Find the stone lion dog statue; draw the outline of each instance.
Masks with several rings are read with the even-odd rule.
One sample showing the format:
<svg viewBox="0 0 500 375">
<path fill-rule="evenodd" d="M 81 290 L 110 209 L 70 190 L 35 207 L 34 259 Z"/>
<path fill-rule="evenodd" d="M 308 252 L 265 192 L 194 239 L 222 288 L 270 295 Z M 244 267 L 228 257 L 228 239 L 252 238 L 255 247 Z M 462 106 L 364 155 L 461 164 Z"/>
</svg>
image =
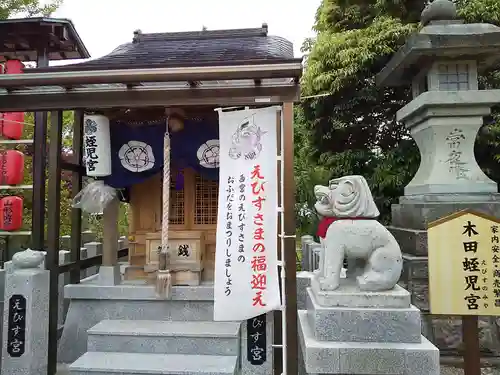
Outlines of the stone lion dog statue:
<svg viewBox="0 0 500 375">
<path fill-rule="evenodd" d="M 400 247 L 393 235 L 382 225 L 376 219 L 380 214 L 375 204 L 369 187 L 364 177 L 354 175 L 331 180 L 328 187 L 320 185 L 315 186 L 314 191 L 317 200 L 315 208 L 321 219 L 318 229 L 318 235 L 323 248 L 320 258 L 320 268 L 317 276 L 321 290 L 334 290 L 339 287 L 344 259 L 348 261 L 347 279 L 355 279 L 360 290 L 373 292 L 393 289 L 400 278 L 402 270 L 402 256 Z"/>
</svg>

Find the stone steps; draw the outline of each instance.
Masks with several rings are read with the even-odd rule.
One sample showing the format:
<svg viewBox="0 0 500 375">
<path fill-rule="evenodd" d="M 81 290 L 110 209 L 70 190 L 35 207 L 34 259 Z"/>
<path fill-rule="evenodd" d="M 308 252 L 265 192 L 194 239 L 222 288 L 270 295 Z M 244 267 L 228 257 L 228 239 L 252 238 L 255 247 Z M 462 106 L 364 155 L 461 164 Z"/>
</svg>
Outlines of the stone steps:
<svg viewBox="0 0 500 375">
<path fill-rule="evenodd" d="M 71 297 L 71 305 L 69 314 L 76 328 L 72 330 L 70 324 L 65 331 L 66 343 L 61 342 L 60 347 L 68 348 L 64 362 L 71 363 L 69 370 L 71 375 L 95 375 L 114 374 L 119 375 L 159 374 L 186 375 L 190 374 L 221 375 L 234 375 L 240 373 L 241 322 L 213 322 L 213 284 L 204 284 L 195 287 L 181 286 L 172 287 L 172 299 L 166 300 L 158 297 L 153 286 L 136 280 L 111 287 L 90 284 L 66 287 L 66 290 Z"/>
<path fill-rule="evenodd" d="M 128 375 L 151 374 L 188 375 L 233 375 L 237 374 L 237 370 L 238 356 L 216 356 L 173 354 L 166 354 L 111 352 L 87 352 L 69 367 L 71 375 L 104 375 L 113 374 Z"/>
<path fill-rule="evenodd" d="M 65 286 L 65 297 L 71 300 L 67 315 L 64 330 L 59 343 L 58 360 L 63 363 L 72 363 L 88 350 L 88 330 L 104 320 L 151 321 L 205 322 L 213 320 L 213 284 L 203 284 L 197 287 L 177 286 L 172 287 L 172 297 L 169 301 L 158 297 L 154 285 L 149 285 L 142 281 L 135 280 L 114 286 L 103 286 L 93 282 L 70 285 Z"/>
<path fill-rule="evenodd" d="M 175 321 L 111 320 L 104 320 L 88 330 L 88 352 L 118 352 L 180 354 L 191 354 L 221 356 L 237 356 L 239 352 L 239 343 L 240 323 L 204 321 L 193 321 L 189 322 Z"/>
</svg>

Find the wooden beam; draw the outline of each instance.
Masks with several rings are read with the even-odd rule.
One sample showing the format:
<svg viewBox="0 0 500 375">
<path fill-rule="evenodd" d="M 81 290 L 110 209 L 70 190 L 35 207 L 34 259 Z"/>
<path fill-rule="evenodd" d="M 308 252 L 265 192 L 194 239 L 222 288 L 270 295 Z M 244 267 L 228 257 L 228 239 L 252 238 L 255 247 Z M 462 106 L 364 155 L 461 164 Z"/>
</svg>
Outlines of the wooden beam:
<svg viewBox="0 0 500 375">
<path fill-rule="evenodd" d="M 102 263 L 102 255 L 97 255 L 86 259 L 82 259 L 78 268 L 80 270 L 88 269 L 88 268 L 96 266 L 100 266 Z M 73 261 L 73 263 L 67 263 L 59 267 L 59 273 L 62 274 L 78 269 L 76 265 Z M 117 258 L 119 259 L 124 257 L 128 257 L 129 253 L 129 248 L 119 249 L 117 253 Z"/>
<path fill-rule="evenodd" d="M 62 161 L 61 164 L 61 166 L 63 170 L 67 170 L 72 172 L 76 172 L 81 174 L 84 175 L 85 173 L 85 167 L 82 165 L 77 164 L 74 162 L 70 162 Z"/>
<path fill-rule="evenodd" d="M 103 215 L 103 251 L 102 266 L 115 266 L 118 261 L 117 255 L 119 234 L 118 230 L 119 208 L 120 203 L 118 198 L 114 198 L 104 210 Z"/>
<path fill-rule="evenodd" d="M 251 86 L 230 87 L 220 86 L 213 86 L 209 87 L 201 86 L 195 89 L 187 87 L 183 88 L 176 88 L 161 86 L 140 86 L 130 90 L 125 87 L 85 88 L 78 88 L 68 91 L 64 89 L 18 91 L 14 93 L 0 93 L 0 112 L 31 111 L 41 110 L 97 108 L 101 109 L 114 108 L 135 108 L 155 106 L 161 107 L 178 106 L 226 106 L 239 105 L 243 106 L 260 104 L 255 99 L 266 99 L 266 105 L 280 104 L 284 101 L 293 102 L 299 100 L 300 86 L 292 84 L 270 85 L 264 84 L 256 87 L 252 84 Z"/>
<path fill-rule="evenodd" d="M 77 84 L 98 84 L 148 82 L 169 82 L 192 81 L 257 79 L 286 78 L 300 77 L 302 73 L 302 64 L 298 61 L 297 62 L 283 63 L 252 65 L 203 66 L 134 69 L 97 70 L 89 71 L 50 72 L 15 74 L 0 77 L 0 87 L 7 88 L 22 86 L 58 86 L 62 85 L 69 86 Z"/>
<path fill-rule="evenodd" d="M 58 316 L 59 300 L 58 296 L 59 288 L 59 274 L 58 270 L 59 264 L 60 215 L 61 177 L 62 126 L 62 111 L 51 112 L 50 142 L 49 155 L 48 209 L 47 232 L 47 244 L 46 267 L 50 272 L 49 301 L 49 323 L 48 364 L 48 374 L 55 374 L 57 365 L 57 346 Z"/>
<path fill-rule="evenodd" d="M 297 303 L 296 276 L 296 248 L 295 197 L 294 164 L 294 146 L 293 103 L 283 103 L 283 151 L 282 157 L 284 172 L 283 183 L 285 187 L 283 196 L 284 218 L 284 244 L 285 248 L 284 255 L 286 301 L 285 311 L 286 317 L 286 340 L 285 344 L 287 349 L 286 375 L 298 375 L 298 350 Z"/>
<path fill-rule="evenodd" d="M 33 168 L 32 224 L 32 246 L 37 250 L 43 249 L 45 242 L 45 189 L 47 142 L 47 126 L 48 116 L 46 112 L 36 112 L 34 118 L 35 122 L 34 139 Z M 38 57 L 37 66 L 48 66 L 48 57 L 45 50 L 41 50 Z"/>
<path fill-rule="evenodd" d="M 71 194 L 73 199 L 82 189 L 83 183 L 82 185 L 83 166 L 81 166 L 83 146 L 83 119 L 84 115 L 83 111 L 74 111 L 73 138 L 73 161 L 71 165 L 75 166 L 75 170 L 72 170 L 71 181 Z M 71 212 L 71 259 L 75 264 L 75 268 L 70 271 L 70 283 L 75 284 L 80 283 L 80 255 L 81 243 L 82 221 L 82 211 L 78 208 L 73 208 Z"/>
<path fill-rule="evenodd" d="M 273 312 L 273 324 L 274 344 L 276 345 L 273 351 L 273 374 L 283 374 L 283 321 L 282 319 L 284 314 L 282 310 L 277 310 Z M 278 201 L 278 207 L 283 207 L 283 198 L 281 190 L 282 183 L 281 168 L 283 168 L 283 163 L 282 158 L 283 152 L 281 142 L 282 136 L 281 127 L 283 112 L 283 110 L 277 112 L 276 120 L 277 148 L 279 157 L 277 161 Z M 280 238 L 278 238 L 277 245 L 277 253 L 279 261 L 283 261 L 282 252 L 282 243 Z M 279 236 L 283 235 L 281 223 L 282 215 L 278 215 L 278 232 Z M 279 268 L 280 292 L 283 300 L 283 294 L 284 292 L 282 288 L 281 278 L 283 270 L 281 266 Z"/>
</svg>

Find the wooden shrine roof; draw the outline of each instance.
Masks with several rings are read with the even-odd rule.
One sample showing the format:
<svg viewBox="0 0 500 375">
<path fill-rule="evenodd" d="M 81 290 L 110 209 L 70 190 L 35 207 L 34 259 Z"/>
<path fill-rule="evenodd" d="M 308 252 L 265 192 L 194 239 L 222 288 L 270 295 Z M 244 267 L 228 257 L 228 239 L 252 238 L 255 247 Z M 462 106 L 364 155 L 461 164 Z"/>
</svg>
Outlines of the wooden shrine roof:
<svg viewBox="0 0 500 375">
<path fill-rule="evenodd" d="M 231 65 L 136 69 L 78 71 L 30 72 L 36 69 L 26 69 L 24 74 L 0 75 L 0 112 L 21 111 L 56 110 L 63 109 L 167 107 L 172 106 L 201 106 L 268 105 L 299 100 L 300 88 L 299 82 L 303 67 L 299 60 L 286 63 L 243 65 Z"/>
<path fill-rule="evenodd" d="M 0 75 L 0 112 L 98 108 L 102 109 L 181 106 L 267 105 L 298 101 L 300 92 L 299 82 L 302 72 L 302 59 L 294 59 L 292 43 L 282 38 L 267 36 L 267 25 L 254 29 L 220 30 L 173 33 L 147 34 L 136 32 L 133 41 L 119 47 L 109 55 L 97 59 L 75 64 L 32 69 L 25 69 L 23 74 Z"/>
<path fill-rule="evenodd" d="M 288 62 L 294 59 L 292 43 L 281 37 L 268 35 L 268 28 L 265 24 L 259 28 L 220 30 L 207 30 L 186 32 L 154 33 L 148 34 L 136 31 L 131 42 L 123 44 L 115 49 L 109 54 L 99 58 L 75 64 L 40 69 L 37 71 L 73 71 L 138 68 L 200 66 L 215 65 L 238 65 L 277 62 Z"/>
<path fill-rule="evenodd" d="M 89 53 L 78 34 L 72 22 L 66 19 L 44 18 L 24 18 L 20 19 L 14 19 L 0 20 L 0 63 L 10 59 L 18 59 L 22 61 L 36 61 L 38 53 L 41 49 L 48 47 L 48 60 L 55 60 L 78 59 L 85 59 L 90 57 Z"/>
</svg>

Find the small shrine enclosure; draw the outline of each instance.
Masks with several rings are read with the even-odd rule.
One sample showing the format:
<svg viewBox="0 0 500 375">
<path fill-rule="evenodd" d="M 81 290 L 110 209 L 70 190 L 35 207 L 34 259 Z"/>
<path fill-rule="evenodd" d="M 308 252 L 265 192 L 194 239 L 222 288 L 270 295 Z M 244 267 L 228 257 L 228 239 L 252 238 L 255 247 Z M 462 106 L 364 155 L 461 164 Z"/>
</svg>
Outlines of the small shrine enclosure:
<svg viewBox="0 0 500 375">
<path fill-rule="evenodd" d="M 276 249 L 286 276 L 284 283 L 286 296 L 282 296 L 287 323 L 282 327 L 280 310 L 274 314 L 274 340 L 269 336 L 269 350 L 277 352 L 272 359 L 275 374 L 297 375 L 297 311 L 296 300 L 295 191 L 293 171 L 293 103 L 299 99 L 302 61 L 293 57 L 293 45 L 284 38 L 268 35 L 267 24 L 259 28 L 148 34 L 136 31 L 130 41 L 118 47 L 106 56 L 76 64 L 49 67 L 50 47 L 36 68 L 26 68 L 19 74 L 0 75 L 0 112 L 35 112 L 34 189 L 41 188 L 33 204 L 33 244 L 41 248 L 44 238 L 44 219 L 35 219 L 45 208 L 44 177 L 48 169 L 47 255 L 46 265 L 50 272 L 49 373 L 54 373 L 57 360 L 57 284 L 60 273 L 69 271 L 76 274 L 81 264 L 78 255 L 71 265 L 59 266 L 59 213 L 62 169 L 73 170 L 77 194 L 82 187 L 81 177 L 85 172 L 85 120 L 85 116 L 101 116 L 109 120 L 110 133 L 111 175 L 102 178 L 105 184 L 117 189 L 120 200 L 130 203 L 129 228 L 129 261 L 122 278 L 117 258 L 118 208 L 117 200 L 104 209 L 103 255 L 98 281 L 84 290 L 70 284 L 69 292 L 96 293 L 97 297 L 75 297 L 88 303 L 93 298 L 100 302 L 108 298 L 109 305 L 126 303 L 124 296 L 113 298 L 108 295 L 114 287 L 121 294 L 120 284 L 125 281 L 149 283 L 158 268 L 162 228 L 163 138 L 168 120 L 171 150 L 168 241 L 173 285 L 204 286 L 198 289 L 206 293 L 214 279 L 215 251 L 219 188 L 217 168 L 209 166 L 219 130 L 217 107 L 227 110 L 278 106 L 276 120 L 279 153 L 275 162 L 285 171 L 277 178 L 285 188 L 278 193 L 279 208 L 283 213 Z M 75 110 L 73 153 L 73 163 L 61 162 L 62 111 Z M 128 160 L 133 141 L 142 144 L 147 156 L 141 162 L 155 164 L 141 171 Z M 81 230 L 81 211 L 75 208 L 72 218 L 72 248 L 76 251 Z M 71 363 L 83 354 L 80 349 L 86 347 L 86 331 L 101 320 L 85 328 L 71 352 Z M 146 297 L 142 311 L 148 307 L 147 302 L 167 304 L 171 301 Z M 286 363 L 281 363 L 281 347 L 286 347 Z M 193 251 L 186 260 L 184 252 L 186 245 Z M 48 111 L 52 122 L 47 126 Z M 68 338 L 63 331 L 61 342 Z M 133 296 L 134 303 L 141 299 Z M 80 281 L 72 278 L 72 284 Z"/>
<path fill-rule="evenodd" d="M 214 281 L 215 243 L 215 233 L 217 224 L 219 183 L 216 174 L 208 178 L 187 164 L 178 165 L 175 156 L 171 163 L 170 179 L 169 242 L 174 250 L 171 261 L 174 268 L 179 261 L 179 267 L 190 269 L 186 273 L 178 272 L 176 282 L 191 285 L 198 285 L 201 281 Z M 131 267 L 127 268 L 126 279 L 148 278 L 155 275 L 147 272 L 148 266 L 153 270 L 158 264 L 158 247 L 161 241 L 163 172 L 159 172 L 151 177 L 131 186 L 128 192 L 130 206 L 129 225 L 129 259 Z M 217 125 L 217 115 L 212 108 L 186 108 L 181 110 L 185 119 L 194 123 L 196 127 L 203 127 L 204 121 L 209 121 L 214 129 Z M 193 260 L 186 262 L 187 255 L 181 250 L 184 245 L 193 250 Z M 196 144 L 190 152 L 196 153 L 200 145 Z M 160 114 L 160 122 L 164 121 L 165 116 Z M 190 129 L 181 129 L 180 132 L 186 132 Z M 176 141 L 174 132 L 172 141 Z M 195 158 L 195 163 L 200 161 Z"/>
</svg>

